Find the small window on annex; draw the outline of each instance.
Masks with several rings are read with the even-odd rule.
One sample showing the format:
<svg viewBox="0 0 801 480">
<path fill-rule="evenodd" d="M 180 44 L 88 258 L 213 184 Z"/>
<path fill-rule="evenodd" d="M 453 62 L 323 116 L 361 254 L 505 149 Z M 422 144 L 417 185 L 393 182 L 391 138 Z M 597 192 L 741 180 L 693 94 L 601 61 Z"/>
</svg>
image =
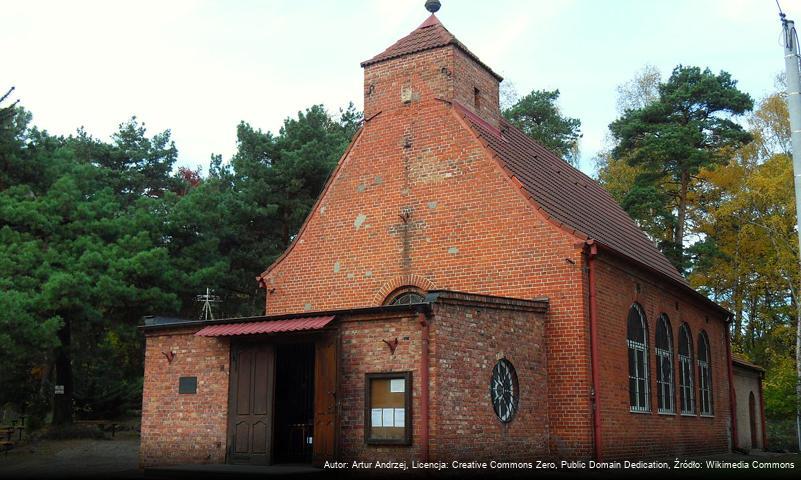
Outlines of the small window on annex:
<svg viewBox="0 0 801 480">
<path fill-rule="evenodd" d="M 672 335 L 669 320 L 666 314 L 662 314 L 657 321 L 655 342 L 656 358 L 656 373 L 657 389 L 658 409 L 659 413 L 674 413 L 673 364 Z"/>
<path fill-rule="evenodd" d="M 411 372 L 402 372 L 398 373 L 366 373 L 365 388 L 365 443 L 372 444 L 392 444 L 407 445 L 411 444 L 412 425 L 411 420 L 411 390 L 412 386 L 411 377 Z"/>
<path fill-rule="evenodd" d="M 629 379 L 630 411 L 635 412 L 649 412 L 649 392 L 647 334 L 645 316 L 639 304 L 634 304 L 630 309 L 627 322 L 627 332 Z"/>
<path fill-rule="evenodd" d="M 682 414 L 695 414 L 694 383 L 691 334 L 688 326 L 685 322 L 680 328 L 679 333 L 679 348 L 678 348 L 680 372 L 679 371 L 680 406 Z"/>
<path fill-rule="evenodd" d="M 713 415 L 712 400 L 711 372 L 710 370 L 710 355 L 708 338 L 705 332 L 701 330 L 698 340 L 698 361 L 700 408 L 701 415 Z"/>
</svg>

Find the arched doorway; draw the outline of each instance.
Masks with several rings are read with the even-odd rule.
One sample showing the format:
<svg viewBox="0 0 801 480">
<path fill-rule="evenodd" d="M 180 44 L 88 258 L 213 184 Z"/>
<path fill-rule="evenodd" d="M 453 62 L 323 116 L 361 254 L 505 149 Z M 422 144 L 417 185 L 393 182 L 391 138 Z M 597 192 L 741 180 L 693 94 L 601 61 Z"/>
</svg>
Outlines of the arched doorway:
<svg viewBox="0 0 801 480">
<path fill-rule="evenodd" d="M 750 428 L 751 448 L 754 449 L 758 447 L 757 442 L 757 428 L 756 409 L 756 405 L 754 393 L 750 391 L 749 396 L 749 424 Z"/>
</svg>

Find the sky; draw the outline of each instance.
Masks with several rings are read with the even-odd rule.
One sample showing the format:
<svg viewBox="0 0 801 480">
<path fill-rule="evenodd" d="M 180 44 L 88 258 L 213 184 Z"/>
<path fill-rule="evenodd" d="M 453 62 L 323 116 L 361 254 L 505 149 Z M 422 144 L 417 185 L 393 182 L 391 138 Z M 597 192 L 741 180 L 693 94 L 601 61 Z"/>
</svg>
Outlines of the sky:
<svg viewBox="0 0 801 480">
<path fill-rule="evenodd" d="M 71 135 L 81 126 L 97 138 L 106 139 L 134 114 L 152 134 L 169 128 L 179 150 L 178 166 L 201 167 L 206 171 L 211 153 L 230 158 L 236 150 L 236 125 L 243 120 L 260 129 L 277 132 L 285 118 L 319 102 L 335 113 L 350 102 L 362 108 L 362 60 L 367 60 L 416 28 L 427 16 L 423 0 L 186 0 L 88 1 L 3 0 L 2 8 L 0 90 L 16 86 L 13 98 L 32 113 L 34 124 L 55 134 Z M 523 94 L 535 89 L 560 89 L 559 105 L 565 115 L 582 120 L 581 169 L 592 175 L 596 153 L 607 146 L 608 124 L 617 118 L 617 86 L 631 79 L 646 63 L 657 67 L 666 78 L 677 63 L 731 72 L 739 87 L 758 100 L 775 90 L 775 79 L 784 67 L 776 0 L 442 0 L 439 19 L 459 40 Z M 787 17 L 801 22 L 801 0 L 780 0 Z"/>
</svg>

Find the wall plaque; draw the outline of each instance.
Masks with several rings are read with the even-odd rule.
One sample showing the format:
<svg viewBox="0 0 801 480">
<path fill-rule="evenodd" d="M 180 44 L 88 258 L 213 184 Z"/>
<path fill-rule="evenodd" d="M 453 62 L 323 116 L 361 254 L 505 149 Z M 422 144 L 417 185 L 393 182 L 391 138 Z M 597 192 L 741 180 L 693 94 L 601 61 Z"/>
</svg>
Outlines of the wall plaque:
<svg viewBox="0 0 801 480">
<path fill-rule="evenodd" d="M 197 394 L 197 377 L 179 377 L 179 394 Z"/>
</svg>

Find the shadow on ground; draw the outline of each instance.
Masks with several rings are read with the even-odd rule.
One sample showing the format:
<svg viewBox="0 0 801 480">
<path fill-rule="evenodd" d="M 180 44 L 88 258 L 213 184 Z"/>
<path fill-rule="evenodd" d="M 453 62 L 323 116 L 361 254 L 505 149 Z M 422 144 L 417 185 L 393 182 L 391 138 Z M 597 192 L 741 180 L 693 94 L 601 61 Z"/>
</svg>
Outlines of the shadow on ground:
<svg viewBox="0 0 801 480">
<path fill-rule="evenodd" d="M 439 478 L 450 479 L 473 478 L 566 478 L 577 476 L 599 479 L 634 478 L 652 480 L 656 478 L 704 479 L 711 478 L 757 478 L 761 480 L 769 478 L 797 478 L 801 469 L 801 455 L 758 452 L 750 455 L 736 454 L 719 455 L 696 458 L 700 468 L 674 469 L 674 457 L 659 459 L 669 465 L 669 469 L 592 469 L 588 468 L 547 470 L 529 469 L 505 470 L 481 469 L 465 470 L 447 469 L 439 471 L 409 469 L 405 470 L 353 469 L 321 470 L 303 466 L 249 467 L 222 465 L 192 465 L 142 470 L 138 468 L 139 437 L 134 433 L 124 432 L 111 439 L 45 440 L 20 447 L 0 456 L 0 478 L 98 478 L 131 479 L 153 478 L 157 479 L 190 478 L 296 478 L 300 477 L 335 478 Z M 723 468 L 707 468 L 707 461 L 722 462 Z M 769 466 L 784 464 L 783 468 L 769 468 Z M 793 464 L 793 468 L 787 468 L 787 464 Z"/>
</svg>

